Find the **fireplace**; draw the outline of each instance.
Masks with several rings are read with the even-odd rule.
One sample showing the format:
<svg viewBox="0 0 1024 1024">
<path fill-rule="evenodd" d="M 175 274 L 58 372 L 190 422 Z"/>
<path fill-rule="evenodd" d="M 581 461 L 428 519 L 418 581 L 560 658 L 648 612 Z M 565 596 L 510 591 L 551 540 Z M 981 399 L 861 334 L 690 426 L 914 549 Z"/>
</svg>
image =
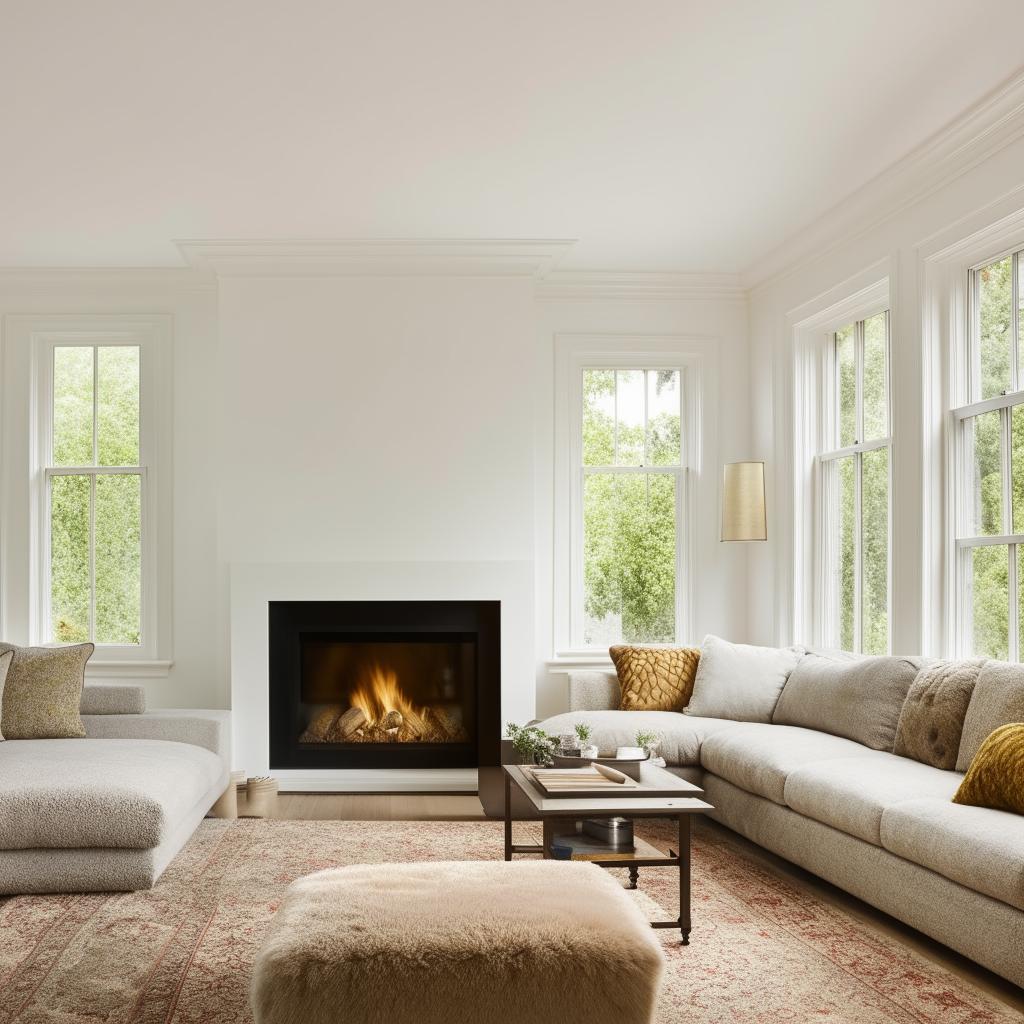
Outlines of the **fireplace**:
<svg viewBox="0 0 1024 1024">
<path fill-rule="evenodd" d="M 274 601 L 269 603 L 270 701 L 270 768 L 473 768 L 498 764 L 500 727 L 500 604 L 496 601 Z"/>
</svg>

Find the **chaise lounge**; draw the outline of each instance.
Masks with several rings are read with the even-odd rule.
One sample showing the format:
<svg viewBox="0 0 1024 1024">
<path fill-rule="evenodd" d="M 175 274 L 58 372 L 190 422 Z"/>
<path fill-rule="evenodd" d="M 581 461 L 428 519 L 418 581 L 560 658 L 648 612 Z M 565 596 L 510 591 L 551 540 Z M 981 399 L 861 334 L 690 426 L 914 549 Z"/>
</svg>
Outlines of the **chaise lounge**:
<svg viewBox="0 0 1024 1024">
<path fill-rule="evenodd" d="M 86 686 L 82 694 L 81 717 L 88 738 L 11 740 L 0 743 L 0 895 L 53 892 L 118 891 L 151 888 L 229 784 L 227 711 L 145 711 L 144 690 L 137 686 Z"/>
</svg>

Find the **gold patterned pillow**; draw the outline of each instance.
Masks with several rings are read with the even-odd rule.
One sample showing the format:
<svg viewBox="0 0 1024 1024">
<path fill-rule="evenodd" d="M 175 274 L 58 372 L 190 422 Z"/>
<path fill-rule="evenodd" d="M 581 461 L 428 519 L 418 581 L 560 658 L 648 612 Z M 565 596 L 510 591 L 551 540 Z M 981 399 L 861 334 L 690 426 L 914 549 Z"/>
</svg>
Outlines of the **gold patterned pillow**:
<svg viewBox="0 0 1024 1024">
<path fill-rule="evenodd" d="M 86 735 L 80 716 L 80 709 L 85 667 L 95 648 L 92 643 L 52 648 L 34 647 L 19 647 L 0 643 L 0 654 L 10 651 L 13 655 L 3 690 L 0 717 L 0 732 L 7 739 L 81 738 Z"/>
<path fill-rule="evenodd" d="M 689 704 L 701 650 L 694 648 L 664 648 L 618 645 L 610 648 L 609 652 L 619 678 L 621 690 L 620 710 L 646 710 L 682 711 Z"/>
<path fill-rule="evenodd" d="M 1008 811 L 1024 815 L 1024 723 L 1011 723 L 995 729 L 983 743 L 974 758 L 954 798 L 956 803 Z"/>
</svg>

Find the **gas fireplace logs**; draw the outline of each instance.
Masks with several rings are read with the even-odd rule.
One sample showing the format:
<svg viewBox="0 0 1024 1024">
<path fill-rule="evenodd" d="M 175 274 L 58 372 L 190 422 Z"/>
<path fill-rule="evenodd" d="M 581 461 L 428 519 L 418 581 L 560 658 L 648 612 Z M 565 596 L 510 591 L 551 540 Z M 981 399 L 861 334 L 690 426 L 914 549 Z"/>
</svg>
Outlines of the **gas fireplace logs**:
<svg viewBox="0 0 1024 1024">
<path fill-rule="evenodd" d="M 390 708 L 372 721 L 361 707 L 342 708 L 339 704 L 317 710 L 300 737 L 301 743 L 456 743 L 468 741 L 468 734 L 456 717 L 443 707 L 432 707 L 417 709 L 407 706 L 401 710 Z"/>
</svg>

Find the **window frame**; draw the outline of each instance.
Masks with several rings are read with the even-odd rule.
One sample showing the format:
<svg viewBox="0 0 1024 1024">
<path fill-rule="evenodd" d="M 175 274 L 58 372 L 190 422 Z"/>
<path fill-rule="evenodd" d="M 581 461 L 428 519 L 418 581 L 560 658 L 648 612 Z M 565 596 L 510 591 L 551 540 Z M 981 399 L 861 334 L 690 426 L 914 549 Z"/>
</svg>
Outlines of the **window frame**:
<svg viewBox="0 0 1024 1024">
<path fill-rule="evenodd" d="M 886 600 L 887 634 L 886 654 L 892 651 L 893 618 L 892 599 L 893 447 L 892 354 L 892 311 L 887 300 L 879 306 L 867 307 L 828 332 L 823 363 L 822 399 L 823 421 L 819 441 L 828 449 L 815 454 L 815 474 L 819 522 L 816 555 L 819 563 L 816 637 L 821 644 L 838 647 L 838 629 L 833 616 L 835 601 L 836 533 L 832 528 L 834 486 L 828 471 L 842 459 L 854 458 L 854 636 L 852 653 L 863 654 L 863 597 L 864 591 L 863 534 L 863 459 L 865 454 L 884 449 L 888 451 L 887 498 Z M 885 357 L 887 436 L 864 441 L 864 398 L 863 394 L 865 321 L 884 313 L 886 320 Z M 838 331 L 852 323 L 854 330 L 855 400 L 854 444 L 837 447 L 840 434 L 839 367 L 837 353 Z"/>
<path fill-rule="evenodd" d="M 575 423 L 572 440 L 571 462 L 575 469 L 571 496 L 572 572 L 570 620 L 571 640 L 574 651 L 593 651 L 606 649 L 606 644 L 587 644 L 584 639 L 585 603 L 584 558 L 585 537 L 584 500 L 585 479 L 588 475 L 601 474 L 648 477 L 654 475 L 665 475 L 675 478 L 676 543 L 675 548 L 675 637 L 672 642 L 679 643 L 685 617 L 685 587 L 681 585 L 685 578 L 686 553 L 688 470 L 686 399 L 687 375 L 685 366 L 677 361 L 636 361 L 612 365 L 605 360 L 576 367 L 572 399 Z M 609 370 L 614 372 L 671 370 L 679 373 L 680 413 L 680 463 L 672 466 L 653 466 L 585 465 L 583 458 L 582 432 L 583 412 L 583 378 L 586 371 Z M 645 419 L 648 396 L 645 386 Z M 646 460 L 647 440 L 645 435 L 644 447 Z M 619 442 L 616 435 L 616 455 Z"/>
<path fill-rule="evenodd" d="M 696 491 L 701 472 L 702 448 L 704 441 L 701 407 L 706 374 L 704 348 L 711 346 L 707 339 L 692 339 L 671 335 L 586 335 L 556 334 L 555 449 L 552 634 L 554 666 L 603 666 L 610 663 L 605 645 L 583 645 L 583 579 L 582 426 L 583 370 L 588 369 L 679 369 L 682 413 L 681 428 L 681 462 L 679 467 L 616 467 L 612 470 L 666 471 L 683 475 L 682 487 L 677 482 L 676 607 L 676 643 L 688 642 L 694 635 L 694 598 L 697 568 L 694 543 L 697 532 Z"/>
<path fill-rule="evenodd" d="M 129 473 L 140 475 L 141 521 L 140 644 L 98 644 L 89 665 L 94 668 L 140 672 L 164 671 L 170 667 L 171 558 L 170 537 L 160 529 L 162 521 L 170 522 L 171 423 L 170 370 L 171 320 L 165 315 L 148 316 L 78 317 L 51 318 L 27 324 L 31 352 L 32 380 L 30 492 L 31 514 L 30 642 L 42 646 L 63 646 L 52 638 L 50 588 L 50 492 L 55 475 L 89 475 L 94 483 L 98 475 Z M 140 365 L 139 462 L 138 467 L 58 466 L 52 465 L 54 349 L 61 346 L 138 346 Z"/>
<path fill-rule="evenodd" d="M 954 404 L 949 414 L 952 424 L 952 450 L 953 598 L 953 648 L 958 657 L 974 656 L 974 623 L 972 551 L 983 546 L 1007 546 L 1007 583 L 1007 660 L 1021 662 L 1018 548 L 1024 550 L 1024 533 L 1013 533 L 1012 428 L 1013 409 L 1024 404 L 1024 366 L 1021 359 L 1022 328 L 1021 303 L 1024 262 L 1024 240 L 979 259 L 973 260 L 967 268 L 963 308 L 965 320 L 955 366 L 959 369 L 953 386 Z M 999 395 L 986 399 L 978 398 L 981 380 L 979 271 L 1008 257 L 1011 263 L 1010 386 Z M 993 535 L 967 534 L 973 515 L 973 434 L 966 422 L 991 411 L 1000 413 L 1000 465 L 1002 481 L 1002 533 Z"/>
</svg>

